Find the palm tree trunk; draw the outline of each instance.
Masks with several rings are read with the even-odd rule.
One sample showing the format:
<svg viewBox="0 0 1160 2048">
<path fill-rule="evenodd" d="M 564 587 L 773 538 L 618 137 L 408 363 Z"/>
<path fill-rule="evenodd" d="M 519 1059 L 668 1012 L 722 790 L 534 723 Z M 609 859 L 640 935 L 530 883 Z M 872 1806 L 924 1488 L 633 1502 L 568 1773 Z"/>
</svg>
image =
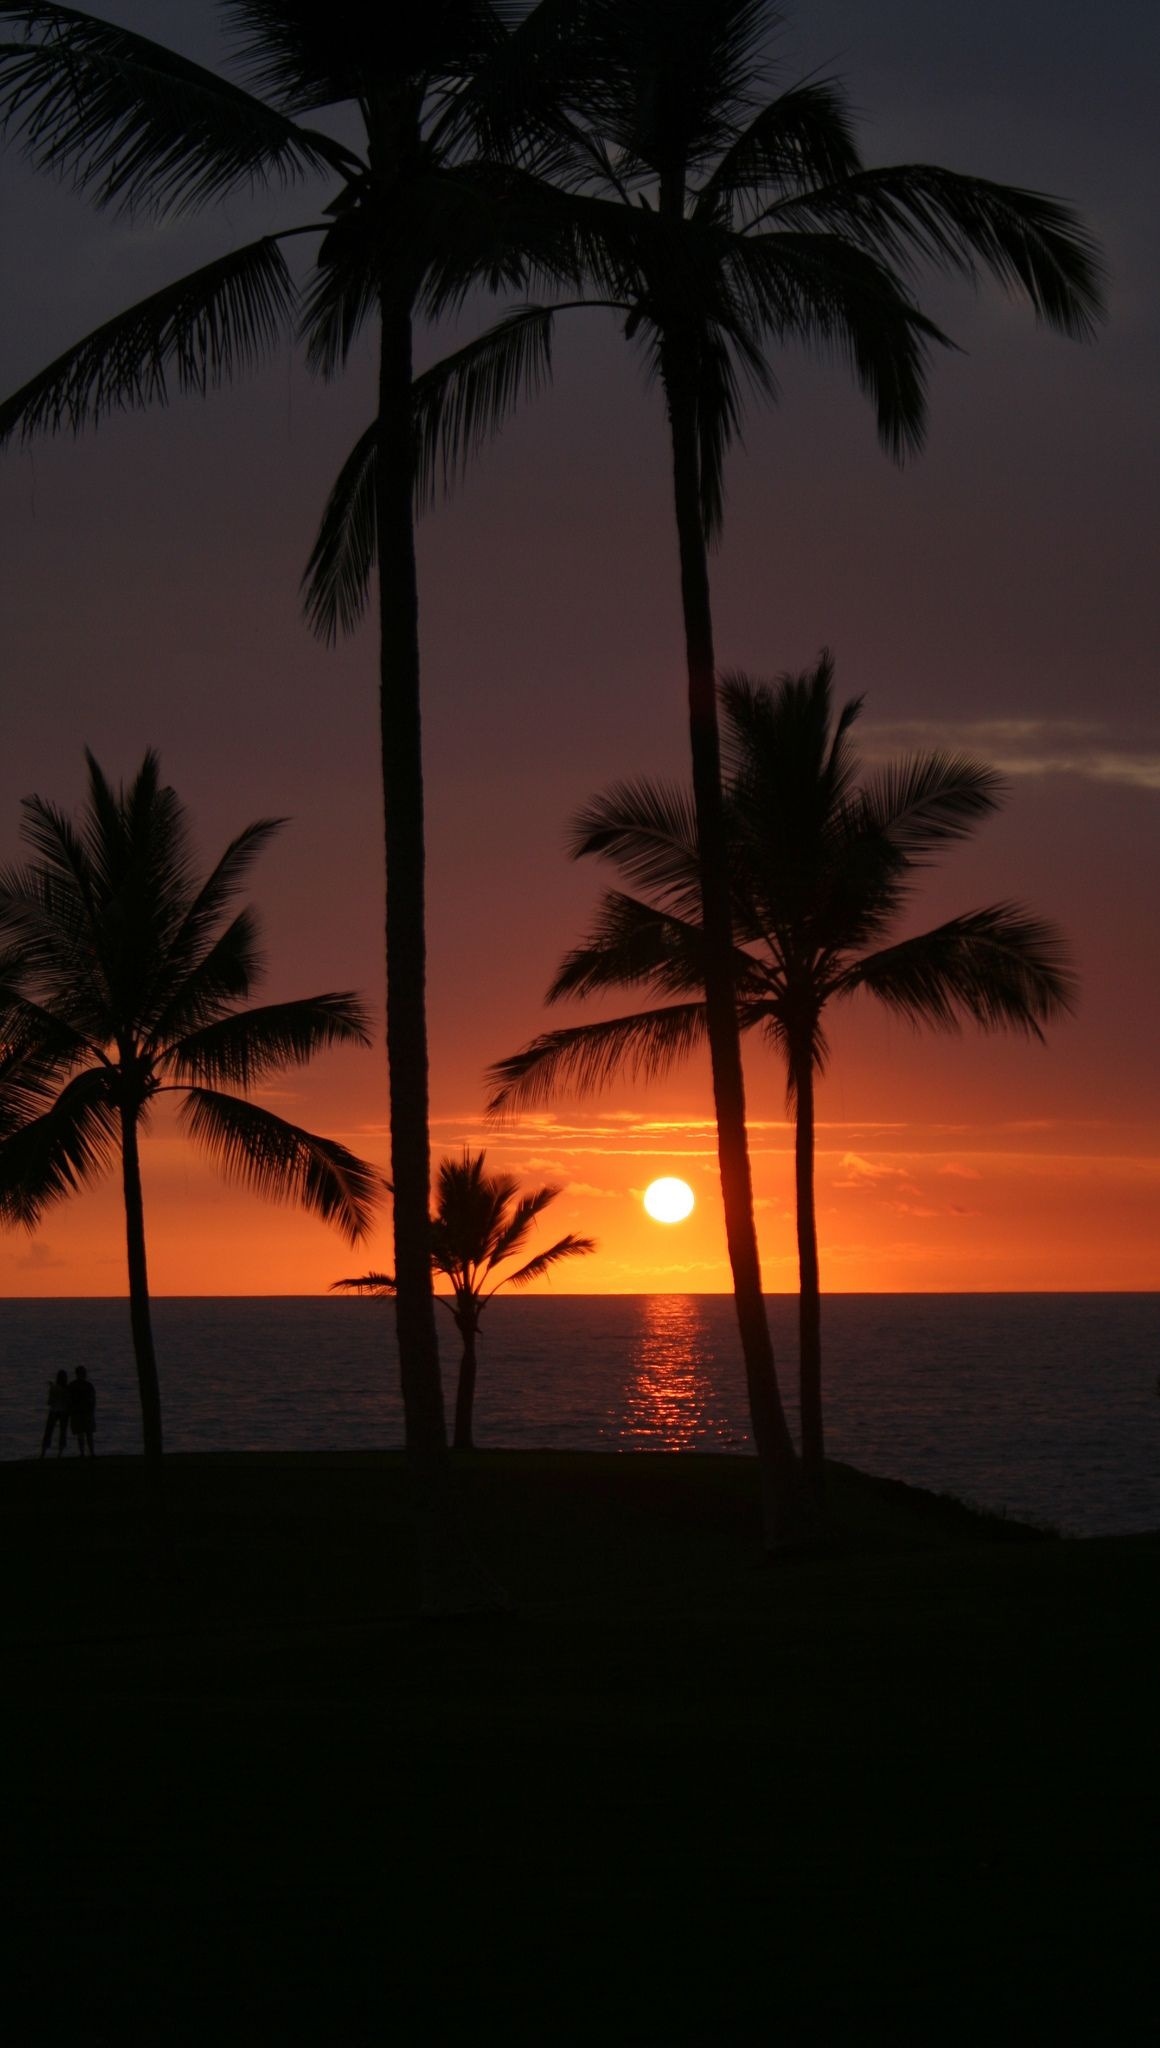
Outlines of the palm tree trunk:
<svg viewBox="0 0 1160 2048">
<path fill-rule="evenodd" d="M 387 1036 L 397 1329 L 407 1449 L 414 1464 L 436 1465 L 446 1456 L 447 1444 L 430 1264 L 429 1227 L 430 1162 L 428 1060 L 425 991 L 425 868 L 417 584 L 413 520 L 412 347 L 410 313 L 383 302 L 379 388 L 379 456 L 376 479 L 380 624 L 380 732 L 385 821 Z"/>
<path fill-rule="evenodd" d="M 473 1612 L 510 1606 L 508 1596 L 474 1555 L 452 1487 L 431 1276 L 429 1225 L 429 1082 L 425 987 L 425 870 L 418 616 L 413 504 L 414 442 L 411 406 L 412 316 L 384 278 L 381 311 L 376 509 L 380 614 L 380 731 L 385 823 L 387 1027 L 396 1317 L 407 1456 L 416 1521 L 421 1605 L 430 1612 Z"/>
<path fill-rule="evenodd" d="M 799 1272 L 799 1355 L 802 1464 L 806 1482 L 819 1498 L 824 1486 L 824 1442 L 821 1388 L 820 1293 L 814 1185 L 815 1121 L 812 1062 L 808 1051 L 794 1062 L 796 1219 Z"/>
<path fill-rule="evenodd" d="M 699 465 L 692 377 L 680 349 L 669 339 L 662 348 L 661 371 L 669 414 L 688 680 L 688 706 L 705 946 L 705 992 L 724 1217 L 755 1446 L 760 1468 L 766 1544 L 774 1544 L 798 1528 L 803 1507 L 797 1463 L 778 1389 L 773 1348 L 766 1315 L 754 1218 L 739 1032 L 732 965 L 733 940 L 725 817 L 722 793 L 716 683 L 707 553 L 700 504 Z"/>
<path fill-rule="evenodd" d="M 474 1323 L 467 1321 L 459 1325 L 463 1342 L 463 1349 L 459 1372 L 454 1429 L 453 1448 L 457 1451 L 473 1449 L 473 1409 L 477 1367 L 476 1344 L 476 1329 Z"/>
<path fill-rule="evenodd" d="M 156 1467 L 163 1456 L 160 1393 L 151 1323 L 136 1106 L 123 1100 L 120 1106 L 122 1169 L 126 1230 L 130 1319 L 142 1415 L 143 1445 L 145 1460 Z"/>
</svg>

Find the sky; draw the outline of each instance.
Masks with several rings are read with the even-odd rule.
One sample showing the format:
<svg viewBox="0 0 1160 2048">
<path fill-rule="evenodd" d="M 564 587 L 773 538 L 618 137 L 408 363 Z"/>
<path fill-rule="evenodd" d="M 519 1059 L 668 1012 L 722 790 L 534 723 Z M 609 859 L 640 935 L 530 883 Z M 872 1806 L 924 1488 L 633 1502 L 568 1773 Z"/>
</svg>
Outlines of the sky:
<svg viewBox="0 0 1160 2048">
<path fill-rule="evenodd" d="M 1091 346 L 1056 339 L 994 290 L 923 279 L 919 299 L 960 346 L 934 363 L 926 450 L 895 469 L 841 366 L 784 355 L 777 408 L 752 411 L 728 471 L 725 537 L 712 565 L 719 662 L 768 678 L 834 650 L 838 699 L 864 695 L 861 745 L 869 762 L 939 744 L 965 748 L 1007 775 L 1004 812 L 928 877 L 913 926 L 1012 896 L 1063 926 L 1082 985 L 1078 1012 L 1048 1039 L 918 1036 L 858 1001 L 832 1020 L 830 1069 L 818 1095 L 818 1211 L 824 1288 L 846 1291 L 1145 1289 L 1160 1286 L 1160 1124 L 1156 1080 L 1160 730 L 1156 685 L 1160 278 L 1156 254 L 1160 21 L 1151 0 L 971 0 L 800 0 L 774 45 L 778 79 L 837 74 L 850 87 L 867 162 L 926 160 L 1051 192 L 1073 203 L 1104 246 L 1109 321 Z M 429 1000 L 433 1156 L 485 1145 L 490 1164 L 559 1188 L 540 1242 L 574 1229 L 600 1248 L 560 1270 L 556 1292 L 720 1292 L 728 1288 L 706 1062 L 497 1128 L 484 1120 L 485 1068 L 543 1029 L 599 1013 L 542 1004 L 559 957 L 586 932 L 603 876 L 566 858 L 567 821 L 590 795 L 625 776 L 686 774 L 682 644 L 663 417 L 610 315 L 585 315 L 559 338 L 553 391 L 520 414 L 420 532 L 429 877 Z M 18 858 L 21 797 L 80 802 L 87 745 L 113 777 L 131 776 L 150 746 L 189 809 L 206 864 L 243 823 L 270 814 L 291 820 L 253 875 L 269 965 L 259 1000 L 357 987 L 379 1019 L 377 1044 L 284 1076 L 262 1099 L 387 1166 L 375 645 L 370 626 L 334 651 L 313 642 L 301 619 L 297 586 L 330 481 L 373 408 L 369 357 L 335 387 L 312 383 L 290 347 L 252 381 L 0 457 L 0 643 L 5 743 L 0 758 L 0 861 Z M 231 200 L 214 216 L 162 226 L 117 222 L 25 168 L 14 149 L 0 154 L 0 391 L 10 391 L 98 322 L 233 242 L 310 213 L 304 196 Z M 159 1118 L 143 1154 L 151 1282 L 157 1294 L 305 1294 L 389 1257 L 389 1227 L 355 1252 L 322 1224 L 229 1187 Z M 38 1233 L 0 1236 L 0 1294 L 116 1295 L 125 1285 L 118 1189 L 105 1183 L 49 1213 Z M 755 1040 L 745 1065 L 763 1272 L 770 1292 L 795 1287 L 791 1131 L 778 1066 Z M 209 62 L 223 57 L 209 0 L 108 4 L 101 12 Z M 697 1196 L 689 1221 L 665 1227 L 644 1214 L 642 1190 L 657 1174 L 683 1175 Z"/>
</svg>

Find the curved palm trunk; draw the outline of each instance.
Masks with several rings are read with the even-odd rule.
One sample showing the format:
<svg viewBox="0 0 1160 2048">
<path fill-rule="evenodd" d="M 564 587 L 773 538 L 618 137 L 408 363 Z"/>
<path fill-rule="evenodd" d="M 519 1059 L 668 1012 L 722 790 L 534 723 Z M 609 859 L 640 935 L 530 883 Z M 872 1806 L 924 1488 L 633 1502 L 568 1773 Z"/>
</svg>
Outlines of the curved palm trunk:
<svg viewBox="0 0 1160 2048">
<path fill-rule="evenodd" d="M 692 378 L 671 340 L 662 351 L 662 374 L 669 416 L 688 679 L 688 705 L 705 945 L 705 996 L 726 1233 L 754 1438 L 760 1469 L 766 1542 L 772 1544 L 798 1527 L 802 1510 L 799 1472 L 780 1397 L 763 1294 L 754 1216 L 739 1033 L 732 966 L 732 925 L 726 831 L 721 782 L 715 667 L 707 556 L 700 502 L 699 463 Z"/>
<path fill-rule="evenodd" d="M 430 1261 L 429 1228 L 429 1101 L 425 987 L 425 872 L 417 583 L 413 524 L 412 341 L 410 312 L 383 300 L 379 387 L 379 455 L 376 483 L 380 617 L 380 738 L 385 820 L 387 1039 L 397 1327 L 407 1449 L 414 1465 L 438 1465 L 447 1449 Z"/>
<path fill-rule="evenodd" d="M 802 1467 L 809 1487 L 820 1497 L 824 1483 L 824 1443 L 821 1386 L 820 1295 L 814 1183 L 815 1121 L 812 1059 L 807 1054 L 794 1062 L 796 1219 L 799 1274 L 799 1340 Z"/>
<path fill-rule="evenodd" d="M 120 1108 L 122 1171 L 126 1232 L 130 1319 L 141 1406 L 144 1456 L 152 1465 L 158 1464 L 162 1455 L 162 1432 L 159 1384 L 151 1324 L 136 1107 L 123 1101 Z"/>
<path fill-rule="evenodd" d="M 469 1316 L 462 1320 L 456 1319 L 462 1338 L 463 1348 L 459 1371 L 454 1428 L 453 1448 L 457 1451 L 473 1449 L 473 1409 L 477 1369 L 476 1336 L 477 1324 Z"/>
</svg>

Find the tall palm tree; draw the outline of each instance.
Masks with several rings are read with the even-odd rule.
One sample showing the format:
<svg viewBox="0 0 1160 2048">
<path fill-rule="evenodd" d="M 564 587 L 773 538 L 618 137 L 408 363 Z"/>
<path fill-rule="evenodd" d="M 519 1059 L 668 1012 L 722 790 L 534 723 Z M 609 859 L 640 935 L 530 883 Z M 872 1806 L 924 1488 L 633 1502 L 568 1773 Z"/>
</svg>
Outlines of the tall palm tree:
<svg viewBox="0 0 1160 2048">
<path fill-rule="evenodd" d="M 1095 246 L 1068 208 L 1043 195 L 921 164 L 866 168 L 857 152 L 845 95 L 834 82 L 813 81 L 766 98 L 768 45 L 779 16 L 771 0 L 590 0 L 577 45 L 568 174 L 590 252 L 595 296 L 572 305 L 613 305 L 663 392 L 668 419 L 686 655 L 687 697 L 704 932 L 705 992 L 724 1214 L 768 1531 L 776 1536 L 794 1510 L 793 1455 L 778 1392 L 761 1287 L 731 963 L 730 912 L 708 552 L 721 527 L 723 460 L 741 425 L 745 384 L 766 400 L 777 396 L 769 354 L 789 342 L 840 354 L 876 407 L 880 438 L 897 459 L 923 442 L 928 348 L 947 341 L 911 297 L 910 278 L 922 263 L 978 280 L 985 274 L 1028 301 L 1037 317 L 1067 335 L 1086 336 L 1101 310 Z M 453 463 L 495 375 L 484 356 L 465 355 L 421 393 L 423 433 Z M 563 307 L 533 306 L 510 318 L 509 329 L 525 328 L 527 375 L 546 375 L 552 323 Z"/>
<path fill-rule="evenodd" d="M 883 944 L 908 902 L 917 876 L 946 845 L 965 837 L 999 803 L 1001 784 L 995 773 L 961 756 L 929 754 L 896 763 L 861 782 L 850 736 L 861 699 L 832 714 L 832 662 L 824 654 L 814 670 L 770 685 L 730 676 L 721 687 L 726 757 L 725 820 L 729 859 L 732 970 L 739 1033 L 758 1028 L 784 1061 L 789 1105 L 794 1118 L 799 1293 L 802 1457 L 807 1478 L 820 1490 L 824 1449 L 821 1398 L 820 1283 L 814 1196 L 815 1080 L 826 1064 L 825 1011 L 861 990 L 915 1024 L 953 1031 L 966 1021 L 986 1030 L 1008 1027 L 1041 1037 L 1043 1024 L 1071 1008 L 1075 988 L 1058 931 L 1013 903 L 968 912 L 918 936 Z M 591 936 L 565 959 L 548 993 L 549 1003 L 633 985 L 660 997 L 688 996 L 703 986 L 706 951 L 695 806 L 686 792 L 645 781 L 617 786 L 585 808 L 573 828 L 572 853 L 609 859 L 642 895 L 606 894 Z M 686 1055 L 708 1037 L 707 1003 L 698 998 L 543 1035 L 492 1070 L 494 1112 L 540 1103 L 564 1084 L 593 1088 L 624 1068 L 647 1077 Z"/>
<path fill-rule="evenodd" d="M 560 1187 L 548 1185 L 521 1196 L 515 1176 L 485 1173 L 485 1152 L 471 1154 L 465 1149 L 460 1160 L 448 1156 L 440 1162 L 430 1240 L 432 1269 L 451 1281 L 452 1294 L 446 1305 L 462 1340 L 452 1448 L 463 1451 L 473 1448 L 473 1415 L 477 1368 L 476 1339 L 484 1307 L 500 1287 L 525 1287 L 563 1260 L 595 1251 L 595 1240 L 570 1233 L 514 1271 L 496 1275 L 496 1269 L 514 1258 L 524 1247 L 536 1217 L 560 1194 Z M 371 1272 L 332 1283 L 337 1290 L 385 1295 L 395 1294 L 394 1276 Z"/>
<path fill-rule="evenodd" d="M 215 205 L 240 188 L 327 179 L 331 196 L 279 230 L 228 252 L 102 325 L 0 405 L 0 439 L 95 424 L 115 411 L 167 400 L 171 388 L 203 392 L 270 358 L 288 329 L 300 333 L 313 371 L 335 376 L 368 326 L 378 335 L 377 412 L 343 469 L 309 574 L 307 608 L 324 635 L 356 622 L 367 582 L 377 572 L 381 759 L 385 822 L 387 1020 L 398 1333 L 408 1449 L 430 1479 L 442 1464 L 446 1442 L 427 1241 L 430 1168 L 425 970 L 424 841 L 414 503 L 431 485 L 438 451 L 417 429 L 411 386 L 414 323 L 456 308 L 476 282 L 493 289 L 574 275 L 576 223 L 545 214 L 532 164 L 526 83 L 546 98 L 557 37 L 553 6 L 532 12 L 519 0 L 431 0 L 423 8 L 390 11 L 342 0 L 222 0 L 226 24 L 241 37 L 241 86 L 137 34 L 50 0 L 0 1 L 0 21 L 20 38 L 0 45 L 0 118 L 36 166 L 67 176 L 100 207 L 164 218 Z M 487 371 L 465 430 L 473 444 L 512 402 L 529 348 L 520 328 L 487 344 Z M 337 110 L 359 143 L 347 145 L 311 124 Z M 285 255 L 292 245 L 311 251 L 313 268 L 300 288 Z M 351 601 L 348 570 L 333 560 L 338 543 L 354 553 L 360 598 Z"/>
<path fill-rule="evenodd" d="M 120 1162 L 126 1224 L 129 1302 L 147 1461 L 162 1456 L 162 1422 L 147 1273 L 140 1142 L 159 1094 L 178 1092 L 183 1126 L 229 1176 L 275 1199 L 295 1200 L 357 1242 L 369 1227 L 381 1182 L 374 1168 L 334 1141 L 312 1134 L 236 1093 L 333 1045 L 371 1043 L 364 1006 L 350 993 L 332 993 L 260 1007 L 238 1008 L 259 977 L 258 927 L 252 908 L 230 909 L 250 867 L 282 822 L 262 819 L 238 834 L 204 880 L 195 876 L 187 815 L 173 789 L 160 783 L 157 755 L 149 751 L 131 785 L 114 790 L 90 753 L 87 803 L 78 822 L 38 795 L 24 802 L 23 835 L 36 858 L 0 874 L 0 1038 L 8 1051 L 0 1080 L 0 1221 L 34 1228 L 48 1209 Z"/>
</svg>

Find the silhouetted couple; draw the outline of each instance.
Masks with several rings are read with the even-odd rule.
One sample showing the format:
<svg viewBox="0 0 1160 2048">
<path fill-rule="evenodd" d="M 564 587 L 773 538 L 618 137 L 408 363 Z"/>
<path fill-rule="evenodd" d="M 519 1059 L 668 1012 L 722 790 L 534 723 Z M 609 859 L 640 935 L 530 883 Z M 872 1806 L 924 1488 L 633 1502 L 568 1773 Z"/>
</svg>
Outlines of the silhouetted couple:
<svg viewBox="0 0 1160 2048">
<path fill-rule="evenodd" d="M 95 1456 L 94 1439 L 96 1399 L 95 1391 L 83 1366 L 78 1366 L 71 1383 L 65 1370 L 60 1370 L 48 1386 L 48 1412 L 40 1456 L 45 1457 L 51 1445 L 54 1433 L 58 1434 L 57 1457 L 61 1455 L 65 1446 L 66 1434 L 70 1429 L 77 1442 L 80 1456 Z"/>
</svg>

